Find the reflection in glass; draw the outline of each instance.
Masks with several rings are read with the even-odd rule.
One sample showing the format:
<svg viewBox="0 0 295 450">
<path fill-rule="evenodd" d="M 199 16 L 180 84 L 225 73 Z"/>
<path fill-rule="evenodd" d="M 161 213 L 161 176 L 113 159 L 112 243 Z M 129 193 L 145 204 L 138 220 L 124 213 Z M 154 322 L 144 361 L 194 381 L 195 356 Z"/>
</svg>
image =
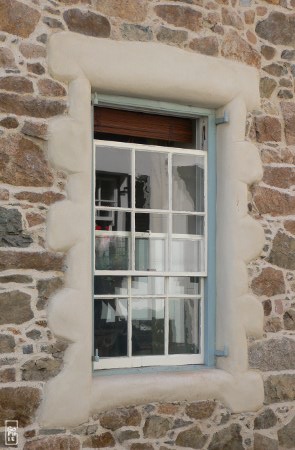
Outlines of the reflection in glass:
<svg viewBox="0 0 295 450">
<path fill-rule="evenodd" d="M 95 231 L 130 231 L 131 227 L 131 213 L 111 210 L 95 210 Z"/>
<path fill-rule="evenodd" d="M 165 239 L 155 238 L 135 238 L 135 270 L 146 271 L 144 270 L 153 271 L 161 271 L 165 270 Z"/>
<path fill-rule="evenodd" d="M 135 231 L 138 232 L 164 233 L 167 233 L 168 227 L 168 219 L 167 215 L 161 214 L 139 213 L 135 213 Z"/>
<path fill-rule="evenodd" d="M 132 353 L 134 356 L 153 355 L 159 355 L 164 354 L 164 299 L 132 299 Z"/>
<path fill-rule="evenodd" d="M 95 200 L 95 206 L 121 207 L 131 207 L 131 161 L 130 150 L 121 148 L 96 147 L 96 165 Z"/>
<path fill-rule="evenodd" d="M 169 294 L 171 295 L 175 294 L 192 295 L 200 295 L 200 278 L 198 277 L 170 277 L 169 280 Z"/>
<path fill-rule="evenodd" d="M 175 239 L 172 239 L 171 248 L 171 270 L 174 272 L 201 272 L 205 270 L 204 247 L 203 240 L 176 239 Z"/>
<path fill-rule="evenodd" d="M 172 155 L 172 184 L 173 210 L 184 211 L 191 211 L 204 212 L 204 158 L 191 155 Z"/>
<path fill-rule="evenodd" d="M 192 354 L 199 353 L 199 301 L 194 299 L 169 299 L 169 354 L 186 354 L 188 353 Z"/>
<path fill-rule="evenodd" d="M 118 295 L 127 295 L 127 277 L 115 276 L 94 276 L 94 295 L 111 295 L 113 294 Z"/>
<path fill-rule="evenodd" d="M 172 233 L 175 234 L 187 234 L 204 235 L 204 217 L 200 216 L 196 216 L 179 214 L 173 214 Z"/>
<path fill-rule="evenodd" d="M 109 235 L 105 236 L 95 236 L 95 270 L 129 270 L 130 266 L 129 261 L 129 238 L 125 237 Z"/>
<path fill-rule="evenodd" d="M 94 348 L 98 350 L 99 357 L 104 357 L 127 356 L 127 308 L 128 304 L 127 299 L 115 299 L 96 299 L 94 302 Z"/>
<path fill-rule="evenodd" d="M 164 294 L 165 285 L 164 284 L 164 277 L 132 277 L 131 282 L 131 287 L 132 295 L 159 295 Z"/>
<path fill-rule="evenodd" d="M 168 158 L 167 154 L 150 152 L 136 152 L 135 167 L 135 174 L 136 180 L 135 191 L 135 198 L 136 208 L 168 209 Z"/>
</svg>

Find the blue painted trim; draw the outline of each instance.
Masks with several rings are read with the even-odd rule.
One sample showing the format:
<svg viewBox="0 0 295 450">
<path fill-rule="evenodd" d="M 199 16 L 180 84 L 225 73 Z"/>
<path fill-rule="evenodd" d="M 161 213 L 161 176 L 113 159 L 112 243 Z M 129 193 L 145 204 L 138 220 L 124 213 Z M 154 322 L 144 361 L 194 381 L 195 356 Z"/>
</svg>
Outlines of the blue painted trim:
<svg viewBox="0 0 295 450">
<path fill-rule="evenodd" d="M 227 112 L 228 111 L 225 111 L 223 117 L 217 118 L 215 120 L 215 125 L 226 124 L 224 123 L 229 123 L 229 116 Z"/>
<path fill-rule="evenodd" d="M 204 365 L 182 365 L 180 366 L 154 366 L 134 368 L 118 369 L 108 369 L 96 370 L 92 373 L 95 377 L 106 376 L 127 375 L 136 374 L 160 373 L 166 372 L 192 372 L 206 370 L 212 368 Z"/>
<path fill-rule="evenodd" d="M 208 266 L 208 276 L 205 282 L 205 328 L 204 332 L 205 354 L 205 364 L 209 367 L 215 367 L 215 353 L 216 331 L 216 174 L 216 135 L 215 114 L 211 112 L 208 118 L 208 187 L 208 258 L 207 262 Z"/>
<path fill-rule="evenodd" d="M 218 349 L 215 350 L 215 356 L 218 357 L 227 357 L 229 355 L 229 351 L 228 346 L 225 345 L 222 350 Z"/>
<path fill-rule="evenodd" d="M 123 109 L 128 110 L 139 110 L 143 112 L 154 112 L 158 114 L 165 114 L 169 113 L 176 116 L 185 117 L 207 116 L 212 113 L 212 110 L 193 106 L 176 104 L 168 102 L 156 101 L 145 99 L 141 99 L 129 97 L 104 95 L 96 93 L 92 93 L 92 101 L 94 105 L 97 105 Z"/>
</svg>

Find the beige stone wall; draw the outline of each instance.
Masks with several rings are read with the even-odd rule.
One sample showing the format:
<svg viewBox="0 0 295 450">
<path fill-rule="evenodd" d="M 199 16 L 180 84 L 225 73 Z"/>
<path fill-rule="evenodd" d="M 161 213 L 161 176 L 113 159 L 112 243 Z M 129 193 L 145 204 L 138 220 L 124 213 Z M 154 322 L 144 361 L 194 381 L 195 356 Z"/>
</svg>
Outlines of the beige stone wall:
<svg viewBox="0 0 295 450">
<path fill-rule="evenodd" d="M 295 54 L 295 1 L 287 0 L 185 0 L 181 1 L 159 0 L 0 0 L 0 170 L 2 185 L 0 191 L 0 283 L 0 406 L 1 428 L 5 419 L 20 419 L 20 449 L 72 449 L 105 447 L 138 450 L 185 448 L 265 450 L 295 448 L 295 301 L 294 297 L 295 275 L 294 167 L 295 155 L 295 105 L 294 100 Z M 87 35 L 116 40 L 153 41 L 216 57 L 237 60 L 260 70 L 261 108 L 248 116 L 247 138 L 259 146 L 264 167 L 264 179 L 249 191 L 249 209 L 253 217 L 263 225 L 267 242 L 261 257 L 250 263 L 251 288 L 263 304 L 265 315 L 264 339 L 249 342 L 249 364 L 263 374 L 265 393 L 265 407 L 256 413 L 232 414 L 222 405 L 213 401 L 197 403 L 150 404 L 113 411 L 92 418 L 74 429 L 43 430 L 35 419 L 37 409 L 42 399 L 45 382 L 60 372 L 67 343 L 56 339 L 47 325 L 47 307 L 50 296 L 62 286 L 66 267 L 64 254 L 50 250 L 46 238 L 46 214 L 51 204 L 67 197 L 65 172 L 55 170 L 47 161 L 48 119 L 68 112 L 68 86 L 53 79 L 48 71 L 46 43 L 50 34 L 68 30 Z M 3 443 L 3 428 L 0 437 L 0 447 Z"/>
</svg>

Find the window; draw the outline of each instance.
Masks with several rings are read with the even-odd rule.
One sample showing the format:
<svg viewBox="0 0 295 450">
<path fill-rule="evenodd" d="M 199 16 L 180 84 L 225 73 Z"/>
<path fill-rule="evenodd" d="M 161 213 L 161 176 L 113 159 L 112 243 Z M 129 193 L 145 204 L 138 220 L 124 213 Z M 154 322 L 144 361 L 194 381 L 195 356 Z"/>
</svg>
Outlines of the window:
<svg viewBox="0 0 295 450">
<path fill-rule="evenodd" d="M 208 116 L 195 113 L 188 118 L 96 107 L 94 111 L 94 270 L 94 348 L 96 356 L 95 369 L 125 368 L 168 365 L 205 364 L 205 325 L 207 321 L 208 299 L 205 293 L 207 281 L 207 229 L 208 209 L 207 192 Z"/>
<path fill-rule="evenodd" d="M 54 333 L 70 342 L 65 363 L 59 375 L 47 383 L 40 413 L 43 426 L 48 427 L 77 425 L 88 420 L 89 415 L 128 404 L 136 405 L 156 401 L 160 398 L 164 401 L 215 398 L 236 412 L 257 410 L 263 406 L 264 393 L 261 375 L 248 369 L 246 336 L 262 336 L 263 312 L 260 302 L 247 291 L 248 282 L 246 264 L 259 255 L 264 244 L 263 228 L 247 215 L 247 185 L 259 181 L 262 175 L 261 163 L 258 152 L 251 142 L 245 141 L 246 114 L 260 107 L 259 77 L 255 68 L 223 58 L 214 58 L 155 43 L 121 41 L 98 39 L 70 32 L 54 33 L 49 40 L 48 63 L 52 76 L 69 84 L 69 113 L 51 119 L 47 154 L 52 164 L 68 173 L 68 199 L 51 205 L 47 217 L 49 246 L 57 252 L 68 248 L 66 286 L 51 299 L 48 315 L 49 324 Z M 156 108 L 166 114 L 185 117 L 208 116 L 208 218 L 207 224 L 208 234 L 207 259 L 208 276 L 204 278 L 205 295 L 204 300 L 204 360 L 207 371 L 201 374 L 190 365 L 185 375 L 182 378 L 174 366 L 170 370 L 130 369 L 126 372 L 149 372 L 131 376 L 109 376 L 113 371 L 103 370 L 92 372 L 93 366 L 88 363 L 93 355 L 92 310 L 93 305 L 91 272 L 91 232 L 91 187 L 93 147 L 90 142 L 92 116 L 90 112 L 90 84 L 96 91 L 113 93 L 112 106 L 153 110 L 155 102 L 137 100 L 137 98 L 151 98 L 160 100 Z M 215 117 L 211 110 L 201 111 L 181 104 L 205 105 L 216 110 L 216 115 L 219 119 L 226 110 L 230 118 L 229 123 L 216 127 L 217 155 L 215 159 Z M 228 345 L 228 356 L 217 358 L 215 371 L 215 297 L 216 301 L 216 349 L 221 350 Z M 110 97 L 100 95 L 92 100 L 102 105 L 109 104 Z M 215 267 L 217 267 L 217 290 L 215 286 Z M 215 200 L 215 182 L 217 186 L 217 196 Z M 165 103 L 175 101 L 177 105 Z M 217 228 L 215 232 L 215 211 Z"/>
</svg>

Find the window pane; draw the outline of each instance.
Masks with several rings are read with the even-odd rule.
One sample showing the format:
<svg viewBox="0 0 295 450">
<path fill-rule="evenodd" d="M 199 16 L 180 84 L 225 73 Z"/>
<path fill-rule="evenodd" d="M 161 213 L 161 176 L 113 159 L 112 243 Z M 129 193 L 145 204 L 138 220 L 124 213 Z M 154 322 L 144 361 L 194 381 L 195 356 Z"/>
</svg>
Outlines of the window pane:
<svg viewBox="0 0 295 450">
<path fill-rule="evenodd" d="M 138 213 L 135 213 L 135 231 L 138 232 L 164 233 L 167 233 L 168 227 L 168 219 L 167 215 L 161 214 Z"/>
<path fill-rule="evenodd" d="M 114 236 L 111 235 L 107 236 L 95 236 L 95 270 L 129 270 L 130 266 L 129 247 L 129 237 Z"/>
<path fill-rule="evenodd" d="M 123 277 L 117 276 L 114 277 L 110 276 L 94 276 L 94 295 L 111 295 L 113 294 L 118 295 L 127 295 L 127 277 Z"/>
<path fill-rule="evenodd" d="M 99 357 L 104 357 L 127 356 L 127 307 L 128 304 L 127 299 L 96 299 L 94 302 L 94 348 L 98 350 Z"/>
<path fill-rule="evenodd" d="M 181 211 L 191 211 L 204 212 L 204 158 L 190 155 L 173 155 L 172 160 L 172 180 L 173 190 L 172 194 L 173 200 L 173 209 Z"/>
<path fill-rule="evenodd" d="M 131 207 L 131 154 L 130 150 L 122 148 L 96 147 L 96 175 L 95 198 L 95 206 Z"/>
<path fill-rule="evenodd" d="M 189 234 L 204 235 L 204 217 L 200 216 L 196 216 L 179 214 L 173 214 L 173 218 L 172 231 L 175 234 Z"/>
<path fill-rule="evenodd" d="M 98 231 L 102 230 L 103 231 L 130 231 L 131 227 L 131 213 L 124 212 L 111 210 L 95 210 L 95 230 Z"/>
<path fill-rule="evenodd" d="M 171 270 L 174 272 L 200 272 L 205 270 L 204 249 L 204 245 L 203 240 L 177 239 L 172 239 L 171 250 Z"/>
<path fill-rule="evenodd" d="M 135 199 L 136 208 L 168 209 L 168 158 L 167 154 L 150 152 L 136 152 L 135 168 L 136 174 L 136 182 L 135 191 L 136 201 Z"/>
<path fill-rule="evenodd" d="M 166 266 L 165 261 L 165 254 L 166 240 L 159 238 L 135 238 L 135 270 L 144 271 L 164 271 Z"/>
<path fill-rule="evenodd" d="M 145 355 L 159 355 L 164 354 L 164 299 L 132 299 L 132 353 L 134 356 Z"/>
<path fill-rule="evenodd" d="M 188 353 L 192 354 L 199 353 L 199 301 L 194 299 L 169 299 L 169 354 L 184 354 Z"/>
<path fill-rule="evenodd" d="M 176 295 L 174 294 L 193 295 L 199 295 L 200 293 L 200 278 L 198 277 L 170 277 L 169 280 L 169 294 Z"/>
<path fill-rule="evenodd" d="M 165 285 L 164 281 L 164 277 L 132 277 L 131 285 L 132 295 L 151 295 L 164 294 Z"/>
</svg>

